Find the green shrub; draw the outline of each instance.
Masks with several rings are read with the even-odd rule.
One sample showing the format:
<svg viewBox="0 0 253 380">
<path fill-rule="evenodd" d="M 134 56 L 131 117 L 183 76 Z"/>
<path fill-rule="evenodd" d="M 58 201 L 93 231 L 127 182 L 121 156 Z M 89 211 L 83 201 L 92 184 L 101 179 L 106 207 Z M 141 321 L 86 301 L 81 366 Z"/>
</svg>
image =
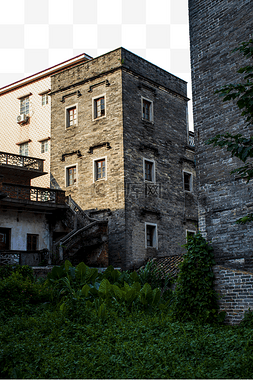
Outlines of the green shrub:
<svg viewBox="0 0 253 380">
<path fill-rule="evenodd" d="M 3 279 L 9 276 L 13 273 L 17 273 L 21 274 L 24 278 L 28 277 L 32 280 L 30 281 L 34 281 L 33 271 L 32 268 L 27 265 L 21 266 L 22 265 L 13 264 L 15 265 L 8 264 L 7 265 L 0 267 L 0 279 Z"/>
<path fill-rule="evenodd" d="M 190 321 L 190 320 L 210 323 L 218 321 L 220 322 L 224 320 L 225 316 L 224 312 L 219 314 L 218 295 L 214 289 L 214 274 L 211 267 L 215 264 L 213 252 L 213 248 L 207 243 L 200 233 L 197 234 L 189 237 L 186 245 L 185 246 L 187 250 L 183 262 L 179 265 L 180 270 L 174 297 L 173 312 L 175 320 L 184 321 Z"/>
</svg>

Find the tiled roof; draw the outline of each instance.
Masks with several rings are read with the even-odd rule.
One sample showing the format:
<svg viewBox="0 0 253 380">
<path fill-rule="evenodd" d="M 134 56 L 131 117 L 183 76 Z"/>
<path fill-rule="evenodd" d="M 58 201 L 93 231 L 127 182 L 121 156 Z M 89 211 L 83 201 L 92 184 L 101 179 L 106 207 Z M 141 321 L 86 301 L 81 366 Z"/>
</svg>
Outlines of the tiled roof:
<svg viewBox="0 0 253 380">
<path fill-rule="evenodd" d="M 173 277 L 177 276 L 179 272 L 178 266 L 183 260 L 183 255 L 172 255 L 174 256 L 161 257 L 157 258 L 153 258 L 152 261 L 156 263 L 159 269 L 160 268 L 164 273 L 168 274 Z"/>
</svg>

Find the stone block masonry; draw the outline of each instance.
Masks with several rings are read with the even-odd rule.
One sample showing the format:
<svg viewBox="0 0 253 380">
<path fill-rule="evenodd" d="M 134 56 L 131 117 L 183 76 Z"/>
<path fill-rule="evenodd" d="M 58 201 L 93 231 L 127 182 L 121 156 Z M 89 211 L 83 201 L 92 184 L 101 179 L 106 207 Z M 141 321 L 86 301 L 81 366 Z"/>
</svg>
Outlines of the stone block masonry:
<svg viewBox="0 0 253 380">
<path fill-rule="evenodd" d="M 253 273 L 239 270 L 234 270 L 217 265 L 213 267 L 213 269 L 215 276 L 215 290 L 219 293 L 221 297 L 219 301 L 220 310 L 225 310 L 227 314 L 226 316 L 225 323 L 234 324 L 238 324 L 243 318 L 244 312 L 249 310 L 249 309 L 253 310 Z"/>
<path fill-rule="evenodd" d="M 194 149 L 188 145 L 188 128 L 186 120 L 187 101 L 186 92 L 186 83 L 180 79 L 124 49 L 120 48 L 92 60 L 52 76 L 51 107 L 52 111 L 51 120 L 51 185 L 56 188 L 64 189 L 91 217 L 102 220 L 108 219 L 109 243 L 109 264 L 126 269 L 139 266 L 150 257 L 182 254 L 181 245 L 185 243 L 186 230 L 196 231 L 197 218 L 196 201 L 194 193 L 195 183 Z M 184 171 L 190 174 L 187 191 L 184 187 Z"/>
</svg>

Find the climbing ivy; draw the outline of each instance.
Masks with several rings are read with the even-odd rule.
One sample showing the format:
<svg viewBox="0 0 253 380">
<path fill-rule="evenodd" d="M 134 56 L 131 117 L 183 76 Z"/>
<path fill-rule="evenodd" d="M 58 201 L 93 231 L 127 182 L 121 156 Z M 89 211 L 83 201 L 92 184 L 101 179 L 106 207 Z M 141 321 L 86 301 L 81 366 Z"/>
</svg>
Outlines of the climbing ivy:
<svg viewBox="0 0 253 380">
<path fill-rule="evenodd" d="M 205 240 L 199 232 L 196 235 L 188 237 L 187 244 L 184 244 L 187 250 L 183 262 L 179 265 L 180 270 L 175 291 L 175 297 L 173 305 L 173 318 L 183 322 L 192 320 L 202 322 L 212 323 L 216 321 L 220 322 L 225 318 L 225 312 L 219 313 L 218 299 L 218 295 L 214 289 L 214 274 L 211 267 L 215 264 L 213 252 L 213 249 Z"/>
</svg>

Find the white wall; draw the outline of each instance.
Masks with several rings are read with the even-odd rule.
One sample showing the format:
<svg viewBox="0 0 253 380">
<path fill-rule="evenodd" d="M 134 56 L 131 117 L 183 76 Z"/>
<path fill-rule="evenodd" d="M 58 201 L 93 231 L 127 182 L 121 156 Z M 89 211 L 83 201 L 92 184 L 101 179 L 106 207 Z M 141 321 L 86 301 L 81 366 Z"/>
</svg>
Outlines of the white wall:
<svg viewBox="0 0 253 380">
<path fill-rule="evenodd" d="M 10 237 L 12 250 L 27 250 L 27 234 L 39 234 L 38 250 L 46 248 L 50 250 L 50 240 L 49 227 L 44 214 L 36 214 L 28 212 L 24 212 L 12 211 L 9 210 L 5 211 L 1 211 L 0 218 L 0 228 L 11 228 L 11 237 Z"/>
</svg>

